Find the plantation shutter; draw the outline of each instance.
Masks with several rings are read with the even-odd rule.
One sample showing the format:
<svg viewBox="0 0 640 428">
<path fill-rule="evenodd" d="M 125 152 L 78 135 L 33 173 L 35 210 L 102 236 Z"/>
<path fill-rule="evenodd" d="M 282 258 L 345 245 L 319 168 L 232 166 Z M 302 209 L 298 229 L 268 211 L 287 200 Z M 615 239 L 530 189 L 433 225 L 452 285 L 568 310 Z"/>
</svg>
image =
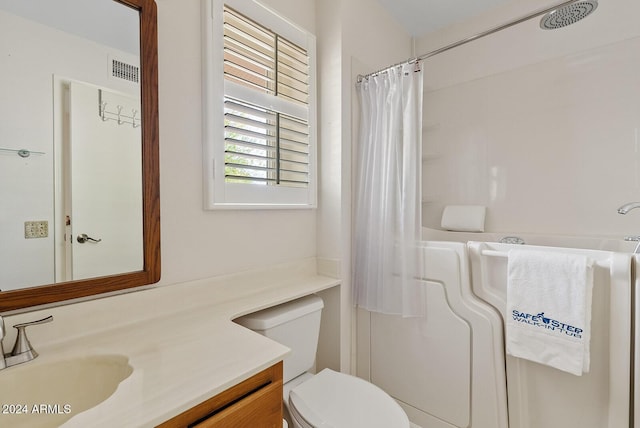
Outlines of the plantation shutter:
<svg viewBox="0 0 640 428">
<path fill-rule="evenodd" d="M 306 188 L 310 183 L 310 143 L 309 110 L 310 76 L 309 56 L 306 50 L 225 5 L 223 11 L 223 48 L 225 89 L 224 106 L 224 178 L 226 183 L 241 183 Z"/>
</svg>

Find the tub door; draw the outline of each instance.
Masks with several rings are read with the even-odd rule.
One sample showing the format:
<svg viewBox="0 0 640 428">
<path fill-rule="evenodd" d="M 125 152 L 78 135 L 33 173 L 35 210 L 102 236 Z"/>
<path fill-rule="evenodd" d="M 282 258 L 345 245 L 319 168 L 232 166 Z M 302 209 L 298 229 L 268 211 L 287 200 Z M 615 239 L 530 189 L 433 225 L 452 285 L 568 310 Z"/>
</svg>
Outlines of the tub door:
<svg viewBox="0 0 640 428">
<path fill-rule="evenodd" d="M 630 284 L 631 274 L 631 258 L 630 254 L 588 250 L 525 246 L 529 249 L 585 254 L 595 260 L 591 332 L 591 365 L 589 373 L 577 376 L 526 360 L 507 356 L 506 361 L 510 428 L 565 428 L 570 427 L 593 428 L 626 428 L 630 426 L 631 302 Z M 474 292 L 481 298 L 490 303 L 505 317 L 506 301 L 507 253 L 514 245 L 503 244 L 471 242 L 469 248 L 472 270 L 472 281 Z"/>
<path fill-rule="evenodd" d="M 369 379 L 383 389 L 398 401 L 413 422 L 423 428 L 508 428 L 507 417 L 506 386 L 500 314 L 473 295 L 469 281 L 469 267 L 465 243 L 424 243 L 425 270 L 422 283 L 426 290 L 427 312 L 425 318 L 412 318 L 370 313 L 369 358 Z"/>
</svg>

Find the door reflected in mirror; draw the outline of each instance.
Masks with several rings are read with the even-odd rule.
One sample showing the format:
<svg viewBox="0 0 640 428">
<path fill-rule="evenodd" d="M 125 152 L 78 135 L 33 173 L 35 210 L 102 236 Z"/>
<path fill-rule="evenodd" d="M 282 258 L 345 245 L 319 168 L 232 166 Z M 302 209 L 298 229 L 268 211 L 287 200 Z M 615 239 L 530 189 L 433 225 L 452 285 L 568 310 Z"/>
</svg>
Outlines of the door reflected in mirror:
<svg viewBox="0 0 640 428">
<path fill-rule="evenodd" d="M 114 0 L 0 0 L 0 82 L 2 86 L 0 102 L 0 207 L 0 290 L 7 291 L 62 282 L 141 271 L 145 268 L 144 244 L 143 131 L 146 125 L 141 100 L 141 62 L 140 11 L 134 6 L 154 3 L 150 0 L 125 0 L 131 7 Z M 155 3 L 153 14 L 155 32 Z"/>
<path fill-rule="evenodd" d="M 56 282 L 82 279 L 141 270 L 143 266 L 142 215 L 142 174 L 140 100 L 137 94 L 116 93 L 112 89 L 64 79 L 55 83 L 60 85 L 64 107 L 55 124 L 62 123 L 62 163 L 54 162 L 56 168 L 60 167 L 63 185 L 55 206 L 64 208 L 55 210 L 56 224 L 64 225 L 61 242 L 55 245 L 65 250 L 55 252 L 57 272 Z"/>
</svg>

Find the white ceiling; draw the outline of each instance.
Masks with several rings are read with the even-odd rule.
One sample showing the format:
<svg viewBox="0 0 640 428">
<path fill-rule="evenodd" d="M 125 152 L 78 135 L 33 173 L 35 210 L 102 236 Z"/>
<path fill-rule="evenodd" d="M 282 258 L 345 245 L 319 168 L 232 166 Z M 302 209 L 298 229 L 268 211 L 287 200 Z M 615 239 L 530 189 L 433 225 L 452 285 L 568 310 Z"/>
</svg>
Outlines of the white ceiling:
<svg viewBox="0 0 640 428">
<path fill-rule="evenodd" d="M 137 11 L 114 1 L 94 0 L 0 0 L 0 9 L 55 28 L 137 55 L 139 51 L 139 15 Z"/>
<path fill-rule="evenodd" d="M 419 37 L 434 31 L 465 20 L 513 0 L 378 0 L 389 12 L 412 36 Z"/>
</svg>

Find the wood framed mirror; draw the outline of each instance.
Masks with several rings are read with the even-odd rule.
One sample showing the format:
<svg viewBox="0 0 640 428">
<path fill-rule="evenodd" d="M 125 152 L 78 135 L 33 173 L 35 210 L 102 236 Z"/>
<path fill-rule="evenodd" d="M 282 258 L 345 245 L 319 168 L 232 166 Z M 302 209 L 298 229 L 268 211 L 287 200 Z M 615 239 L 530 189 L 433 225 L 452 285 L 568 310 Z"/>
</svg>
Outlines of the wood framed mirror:
<svg viewBox="0 0 640 428">
<path fill-rule="evenodd" d="M 36 281 L 13 288 L 3 286 L 3 276 L 0 272 L 0 313 L 35 306 L 50 304 L 152 284 L 160 280 L 160 220 L 159 163 L 158 85 L 157 36 L 157 8 L 154 0 L 82 0 L 82 10 L 87 3 L 106 4 L 110 7 L 114 4 L 132 14 L 134 25 L 138 22 L 139 48 L 137 60 L 140 67 L 134 72 L 139 74 L 139 81 L 136 79 L 139 113 L 134 108 L 132 113 L 123 113 L 122 117 L 128 114 L 129 124 L 138 129 L 140 145 L 135 147 L 138 154 L 137 181 L 130 186 L 136 188 L 139 195 L 135 202 L 139 213 L 135 221 L 139 243 L 136 258 L 139 259 L 133 269 L 122 268 L 94 275 L 63 276 L 61 280 L 58 274 L 48 284 Z M 65 218 L 67 227 L 74 221 L 68 214 L 60 214 L 61 209 L 57 207 L 56 219 L 51 221 L 54 225 L 47 229 L 58 238 L 63 235 L 67 245 L 56 242 L 55 246 L 66 245 L 68 252 L 76 248 L 81 248 L 83 237 L 91 238 L 77 230 L 72 233 L 66 231 L 64 222 L 60 227 Z M 22 147 L 3 149 L 3 144 L 11 139 L 5 137 L 0 148 L 7 152 L 5 162 L 23 162 L 15 168 L 24 168 L 28 160 L 18 158 L 31 153 Z M 27 236 L 34 231 L 27 227 L 37 227 L 39 222 L 27 221 L 28 215 L 20 214 L 18 218 L 19 228 L 24 222 L 24 237 L 20 236 L 20 244 L 30 238 L 38 236 Z M 101 101 L 95 105 L 95 115 L 100 114 L 102 121 L 124 122 L 120 116 L 121 105 L 117 105 L 117 117 L 107 118 L 104 113 L 107 109 L 101 107 L 105 104 Z M 25 255 L 17 255 L 15 260 L 11 260 L 12 248 L 1 232 L 0 243 L 4 240 L 6 246 L 4 251 L 5 265 L 16 264 L 16 260 L 23 261 Z M 51 143 L 51 158 L 70 157 L 64 154 Z M 55 0 L 61 2 L 56 7 L 69 15 L 69 0 Z M 28 262 L 33 266 L 46 261 L 36 255 L 28 255 Z M 58 188 L 62 185 L 55 180 L 65 181 L 54 174 L 50 188 Z M 116 33 L 122 22 L 110 22 L 111 29 Z M 6 56 L 19 57 L 21 53 L 13 46 L 6 49 L 16 49 Z M 107 19 L 94 10 L 88 13 L 102 20 Z M 100 192 L 95 192 L 92 197 L 96 200 L 107 196 Z M 47 153 L 34 151 L 35 156 L 42 155 L 41 159 L 46 159 Z M 98 157 L 94 162 L 94 168 L 104 164 Z M 101 95 L 105 92 L 94 87 L 94 92 Z M 78 22 L 83 21 L 83 17 L 78 15 L 74 18 Z M 63 270 L 57 266 L 61 264 L 58 261 L 53 270 Z M 53 75 L 54 89 L 58 78 Z M 7 216 L 0 215 L 0 224 Z M 117 63 L 110 58 L 110 65 Z M 115 236 L 110 241 L 119 241 Z M 0 104 L 0 113 L 4 110 Z M 42 230 L 35 230 L 36 235 Z M 5 281 L 10 282 L 7 275 Z M 65 198 L 56 196 L 59 200 Z M 46 225 L 50 222 L 41 222 Z"/>
</svg>

